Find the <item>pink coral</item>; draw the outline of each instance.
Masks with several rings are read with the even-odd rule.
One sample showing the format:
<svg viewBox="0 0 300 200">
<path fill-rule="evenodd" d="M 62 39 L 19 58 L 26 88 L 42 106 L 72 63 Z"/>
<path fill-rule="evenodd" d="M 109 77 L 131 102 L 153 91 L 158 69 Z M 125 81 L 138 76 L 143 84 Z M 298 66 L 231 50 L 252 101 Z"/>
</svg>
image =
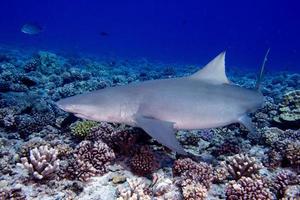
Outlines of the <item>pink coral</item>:
<svg viewBox="0 0 300 200">
<path fill-rule="evenodd" d="M 149 146 L 143 146 L 136 152 L 130 160 L 130 166 L 133 171 L 134 172 L 139 175 L 146 175 L 150 174 L 155 170 L 157 169 L 159 165 L 157 159 L 152 151 Z"/>
<path fill-rule="evenodd" d="M 256 199 L 265 200 L 270 200 L 274 199 L 271 192 L 269 191 L 268 186 L 262 179 L 258 178 L 243 177 L 236 181 L 230 181 L 226 189 L 226 199 L 229 200 L 252 200 Z"/>
<path fill-rule="evenodd" d="M 173 166 L 173 174 L 176 176 L 181 176 L 183 180 L 184 179 L 191 179 L 195 181 L 200 183 L 207 188 L 209 188 L 212 182 L 214 177 L 213 174 L 213 168 L 209 165 L 203 162 L 198 163 L 194 161 L 189 158 L 184 158 L 186 159 L 180 159 L 176 160 Z"/>
<path fill-rule="evenodd" d="M 97 173 L 102 175 L 102 174 L 106 173 L 106 169 L 107 165 L 111 163 L 115 158 L 115 155 L 111 148 L 109 148 L 106 144 L 101 141 L 92 142 L 90 141 L 82 141 L 79 145 L 75 152 L 75 158 L 91 164 L 96 170 L 97 168 Z"/>
</svg>

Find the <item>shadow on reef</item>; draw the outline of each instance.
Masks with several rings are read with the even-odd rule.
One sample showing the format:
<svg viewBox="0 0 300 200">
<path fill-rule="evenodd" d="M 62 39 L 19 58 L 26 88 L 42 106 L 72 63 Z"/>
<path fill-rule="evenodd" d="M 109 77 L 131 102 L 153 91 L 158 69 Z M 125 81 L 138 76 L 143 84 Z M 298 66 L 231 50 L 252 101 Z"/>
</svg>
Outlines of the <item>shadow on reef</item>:
<svg viewBox="0 0 300 200">
<path fill-rule="evenodd" d="M 130 60 L 114 59 L 96 59 L 77 56 L 63 57 L 52 53 L 41 51 L 32 56 L 20 51 L 0 52 L 0 184 L 0 199 L 116 199 L 120 200 L 141 199 L 145 200 L 216 199 L 239 199 L 243 200 L 262 199 L 300 199 L 299 175 L 300 171 L 300 134 L 299 127 L 300 93 L 297 87 L 300 85 L 300 75 L 295 73 L 281 72 L 266 75 L 262 90 L 265 96 L 265 105 L 250 116 L 257 127 L 257 134 L 249 134 L 245 128 L 238 124 L 233 124 L 225 127 L 207 130 L 189 131 L 179 131 L 176 136 L 189 154 L 189 156 L 177 156 L 148 136 L 143 130 L 118 124 L 81 120 L 58 109 L 53 102 L 62 98 L 115 85 L 127 84 L 132 82 L 189 75 L 196 70 L 196 66 L 178 66 L 174 64 L 155 63 L 142 59 Z M 249 89 L 254 83 L 255 76 L 251 73 L 243 74 L 236 72 L 229 74 L 230 80 Z"/>
</svg>

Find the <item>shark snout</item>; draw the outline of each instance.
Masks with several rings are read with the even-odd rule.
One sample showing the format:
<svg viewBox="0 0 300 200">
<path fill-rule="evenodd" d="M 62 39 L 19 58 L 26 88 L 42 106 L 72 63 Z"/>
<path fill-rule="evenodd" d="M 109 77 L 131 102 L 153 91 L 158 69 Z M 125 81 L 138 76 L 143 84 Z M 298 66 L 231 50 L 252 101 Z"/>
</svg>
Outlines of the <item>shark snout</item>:
<svg viewBox="0 0 300 200">
<path fill-rule="evenodd" d="M 61 101 L 55 102 L 55 104 L 56 106 L 63 110 L 67 112 L 74 112 L 74 105 L 71 105 L 67 103 L 63 100 L 59 100 Z"/>
</svg>

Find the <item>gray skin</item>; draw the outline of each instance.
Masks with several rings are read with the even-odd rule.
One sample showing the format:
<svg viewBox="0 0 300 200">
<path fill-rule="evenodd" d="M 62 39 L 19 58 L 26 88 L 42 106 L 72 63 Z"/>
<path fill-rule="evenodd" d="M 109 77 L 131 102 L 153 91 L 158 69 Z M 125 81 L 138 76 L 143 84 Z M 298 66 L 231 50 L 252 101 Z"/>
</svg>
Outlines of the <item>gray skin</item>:
<svg viewBox="0 0 300 200">
<path fill-rule="evenodd" d="M 59 101 L 57 104 L 63 110 L 73 113 L 78 117 L 90 120 L 122 123 L 143 128 L 148 133 L 157 140 L 166 146 L 179 153 L 185 154 L 183 149 L 175 138 L 174 130 L 182 130 L 203 129 L 219 127 L 238 122 L 243 124 L 252 131 L 254 130 L 249 119 L 246 114 L 254 111 L 262 105 L 263 97 L 259 91 L 243 88 L 229 83 L 228 79 L 226 78 L 224 60 L 226 54 L 223 53 L 210 62 L 204 69 L 189 77 L 155 80 L 136 83 L 123 86 L 113 87 L 71 97 Z M 209 75 L 213 72 L 218 73 L 215 77 Z"/>
</svg>

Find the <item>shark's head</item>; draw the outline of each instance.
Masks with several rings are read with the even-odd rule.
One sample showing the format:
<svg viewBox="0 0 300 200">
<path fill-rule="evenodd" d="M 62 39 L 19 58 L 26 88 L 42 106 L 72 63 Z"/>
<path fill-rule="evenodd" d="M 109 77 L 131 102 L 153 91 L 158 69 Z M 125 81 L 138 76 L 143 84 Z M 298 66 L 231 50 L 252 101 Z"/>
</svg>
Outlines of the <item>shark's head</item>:
<svg viewBox="0 0 300 200">
<path fill-rule="evenodd" d="M 112 121 L 117 120 L 113 117 L 119 112 L 118 107 L 114 106 L 114 99 L 113 99 L 108 95 L 103 95 L 99 92 L 90 92 L 92 93 L 88 93 L 77 95 L 60 100 L 56 103 L 57 106 L 63 110 L 67 112 L 72 113 L 76 116 L 83 119 L 98 121 Z"/>
<path fill-rule="evenodd" d="M 85 95 L 77 95 L 75 96 L 66 98 L 58 101 L 56 104 L 59 108 L 67 112 L 73 113 L 76 116 L 85 119 L 92 120 L 96 120 L 95 117 L 95 110 L 96 110 L 94 105 L 93 102 L 90 101 L 90 98 L 86 98 Z"/>
</svg>

